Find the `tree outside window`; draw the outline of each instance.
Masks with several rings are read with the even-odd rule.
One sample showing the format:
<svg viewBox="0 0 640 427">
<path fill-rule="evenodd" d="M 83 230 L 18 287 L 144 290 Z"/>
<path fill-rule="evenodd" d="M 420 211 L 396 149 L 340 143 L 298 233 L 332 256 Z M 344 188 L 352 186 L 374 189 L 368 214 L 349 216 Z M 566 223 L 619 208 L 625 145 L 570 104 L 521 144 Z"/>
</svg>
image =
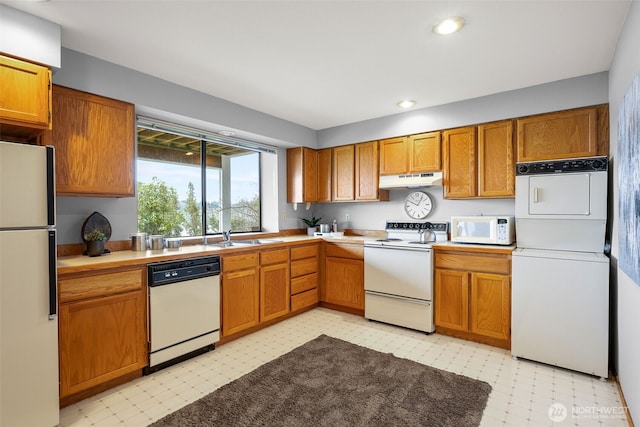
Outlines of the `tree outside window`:
<svg viewBox="0 0 640 427">
<path fill-rule="evenodd" d="M 199 236 L 204 234 L 214 234 L 230 229 L 236 232 L 260 231 L 260 153 L 242 148 L 227 146 L 143 128 L 139 128 L 137 168 L 138 184 L 138 231 L 169 236 Z M 206 214 L 203 218 L 203 208 Z"/>
</svg>

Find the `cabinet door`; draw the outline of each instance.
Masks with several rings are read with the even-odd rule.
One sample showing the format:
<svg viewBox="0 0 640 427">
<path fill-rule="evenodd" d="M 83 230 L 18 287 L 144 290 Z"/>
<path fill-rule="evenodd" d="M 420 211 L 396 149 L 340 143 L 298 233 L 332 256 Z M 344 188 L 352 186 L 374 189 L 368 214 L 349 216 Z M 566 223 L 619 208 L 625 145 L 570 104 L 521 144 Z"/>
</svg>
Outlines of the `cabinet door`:
<svg viewBox="0 0 640 427">
<path fill-rule="evenodd" d="M 442 166 L 441 157 L 441 136 L 440 132 L 431 132 L 428 133 L 410 136 L 408 141 L 409 163 L 409 173 L 415 173 L 440 171 Z"/>
<path fill-rule="evenodd" d="M 333 160 L 333 200 L 338 201 L 353 201 L 355 197 L 354 187 L 355 181 L 354 181 L 355 153 L 353 144 L 344 146 L 334 147 L 332 152 Z"/>
<path fill-rule="evenodd" d="M 259 324 L 259 275 L 257 267 L 222 274 L 222 336 L 227 336 Z"/>
<path fill-rule="evenodd" d="M 146 300 L 144 291 L 139 291 L 112 296 L 92 299 L 60 305 L 59 326 L 60 340 L 59 344 L 60 358 L 60 398 L 82 391 L 143 368 L 147 363 L 146 342 Z"/>
<path fill-rule="evenodd" d="M 43 143 L 56 147 L 56 186 L 58 195 L 117 196 L 134 196 L 135 128 L 134 106 L 131 104 L 55 85 L 53 89 L 53 130 L 43 134 Z"/>
<path fill-rule="evenodd" d="M 318 183 L 318 202 L 330 202 L 332 199 L 332 148 L 325 148 L 327 149 L 318 150 L 318 175 L 317 179 Z"/>
<path fill-rule="evenodd" d="M 533 116 L 517 120 L 518 135 L 517 140 L 517 161 L 521 162 L 543 160 L 594 156 L 598 154 L 597 107 L 553 113 Z"/>
<path fill-rule="evenodd" d="M 362 260 L 328 257 L 327 256 L 326 261 L 325 290 L 324 297 L 325 302 L 362 310 L 364 309 L 364 263 Z"/>
<path fill-rule="evenodd" d="M 469 331 L 469 273 L 467 272 L 442 269 L 435 269 L 434 291 L 435 303 L 435 325 L 456 330 L 465 331 Z"/>
<path fill-rule="evenodd" d="M 507 120 L 499 122 L 478 126 L 478 166 L 479 170 L 478 197 L 515 197 L 515 162 L 513 138 L 513 120 Z"/>
<path fill-rule="evenodd" d="M 379 157 L 377 141 L 355 144 L 355 200 L 378 200 L 378 188 L 379 184 L 378 171 Z"/>
<path fill-rule="evenodd" d="M 510 280 L 509 276 L 483 273 L 472 273 L 471 294 L 471 316 L 470 320 L 471 332 L 478 334 L 496 338 L 508 340 L 510 337 Z"/>
<path fill-rule="evenodd" d="M 402 174 L 407 172 L 409 167 L 407 143 L 407 137 L 400 137 L 398 138 L 393 138 L 380 141 L 380 175 L 387 175 Z"/>
<path fill-rule="evenodd" d="M 37 135 L 51 126 L 51 72 L 48 68 L 13 58 L 0 55 L 0 81 L 2 85 L 0 92 L 0 133 L 3 138 L 15 136 L 19 139 L 27 139 Z"/>
<path fill-rule="evenodd" d="M 443 132 L 444 182 L 444 198 L 464 198 L 475 197 L 477 193 L 477 168 L 476 127 L 466 127 L 464 128 L 452 129 Z"/>
<path fill-rule="evenodd" d="M 298 147 L 287 150 L 287 203 L 294 203 L 313 202 L 317 201 L 318 191 L 317 177 L 318 175 L 318 156 L 315 150 L 304 147 Z"/>
<path fill-rule="evenodd" d="M 261 267 L 260 272 L 260 322 L 277 318 L 290 312 L 290 286 L 289 267 L 288 263 L 265 266 Z"/>
</svg>

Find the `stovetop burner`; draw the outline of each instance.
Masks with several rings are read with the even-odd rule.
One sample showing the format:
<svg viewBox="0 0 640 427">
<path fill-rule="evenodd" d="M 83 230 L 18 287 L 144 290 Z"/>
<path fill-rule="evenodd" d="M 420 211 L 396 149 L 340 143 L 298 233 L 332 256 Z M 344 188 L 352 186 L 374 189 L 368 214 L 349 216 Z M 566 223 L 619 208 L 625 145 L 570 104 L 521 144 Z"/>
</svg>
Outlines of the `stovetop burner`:
<svg viewBox="0 0 640 427">
<path fill-rule="evenodd" d="M 365 242 L 365 246 L 388 247 L 401 247 L 412 248 L 415 250 L 422 249 L 426 250 L 430 249 L 433 243 L 442 242 L 447 240 L 448 223 L 444 222 L 411 222 L 387 221 L 385 229 L 387 236 L 373 241 Z M 421 241 L 424 237 L 425 241 Z"/>
</svg>

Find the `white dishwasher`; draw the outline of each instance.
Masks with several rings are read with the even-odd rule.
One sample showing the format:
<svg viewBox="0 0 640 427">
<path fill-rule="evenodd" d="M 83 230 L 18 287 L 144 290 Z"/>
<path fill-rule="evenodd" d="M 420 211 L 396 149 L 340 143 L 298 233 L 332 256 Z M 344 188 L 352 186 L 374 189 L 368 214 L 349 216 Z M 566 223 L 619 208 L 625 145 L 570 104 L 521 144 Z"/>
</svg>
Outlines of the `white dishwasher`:
<svg viewBox="0 0 640 427">
<path fill-rule="evenodd" d="M 145 373 L 150 373 L 213 349 L 220 336 L 220 257 L 217 255 L 148 264 L 150 363 Z"/>
</svg>

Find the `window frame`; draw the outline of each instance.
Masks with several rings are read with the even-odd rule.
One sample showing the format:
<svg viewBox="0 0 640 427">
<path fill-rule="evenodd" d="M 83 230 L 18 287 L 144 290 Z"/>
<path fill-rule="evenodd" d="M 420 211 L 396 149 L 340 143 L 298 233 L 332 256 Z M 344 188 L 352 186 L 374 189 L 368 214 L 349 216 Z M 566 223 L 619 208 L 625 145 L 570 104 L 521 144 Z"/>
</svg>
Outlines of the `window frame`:
<svg viewBox="0 0 640 427">
<path fill-rule="evenodd" d="M 199 169 L 200 173 L 200 208 L 201 212 L 200 225 L 203 236 L 220 235 L 227 227 L 231 229 L 231 224 L 220 225 L 221 231 L 215 232 L 208 230 L 209 221 L 207 219 L 207 202 L 212 202 L 207 200 L 207 175 L 209 170 L 214 168 L 207 166 L 207 154 L 206 147 L 209 143 L 241 149 L 245 151 L 251 151 L 258 154 L 258 204 L 259 214 L 257 226 L 258 230 L 248 230 L 238 231 L 238 233 L 253 233 L 263 231 L 262 216 L 263 203 L 262 194 L 262 153 L 265 152 L 278 155 L 275 147 L 240 138 L 224 135 L 220 135 L 187 126 L 142 116 L 138 116 L 135 130 L 147 129 L 192 139 L 199 141 L 200 157 Z M 220 165 L 219 171 L 221 188 L 220 201 L 223 201 L 223 188 L 231 183 L 225 184 L 224 175 L 224 165 Z M 138 160 L 151 160 L 151 159 L 138 156 L 139 141 L 136 137 L 136 171 Z M 219 222 L 224 223 L 222 214 Z M 136 187 L 136 200 L 138 197 L 138 191 Z M 198 237 L 196 236 L 180 236 L 184 237 Z M 229 160 L 234 156 L 228 156 Z"/>
</svg>

